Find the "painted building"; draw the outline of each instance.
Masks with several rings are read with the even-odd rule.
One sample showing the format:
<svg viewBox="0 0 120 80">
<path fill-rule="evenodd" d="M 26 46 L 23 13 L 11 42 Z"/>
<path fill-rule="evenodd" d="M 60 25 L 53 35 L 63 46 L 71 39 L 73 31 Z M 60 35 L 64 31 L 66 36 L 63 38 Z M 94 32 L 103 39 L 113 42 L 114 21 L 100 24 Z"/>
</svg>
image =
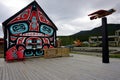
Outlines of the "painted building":
<svg viewBox="0 0 120 80">
<path fill-rule="evenodd" d="M 53 22 L 50 19 L 40 6 L 38 4 L 36 1 L 34 1 L 27 6 L 11 17 L 5 21 L 3 22 L 4 40 L 5 45 L 4 50 L 4 54 L 5 60 L 23 59 L 23 58 L 27 57 L 40 56 L 44 55 L 44 49 L 48 48 L 52 48 L 56 47 L 56 34 L 57 28 Z"/>
</svg>

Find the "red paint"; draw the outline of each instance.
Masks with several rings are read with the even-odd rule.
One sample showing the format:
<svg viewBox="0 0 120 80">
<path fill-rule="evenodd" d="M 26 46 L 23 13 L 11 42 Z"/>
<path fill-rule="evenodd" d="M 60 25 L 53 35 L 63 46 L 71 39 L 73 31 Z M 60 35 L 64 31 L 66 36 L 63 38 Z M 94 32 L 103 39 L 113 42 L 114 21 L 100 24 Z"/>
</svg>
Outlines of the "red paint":
<svg viewBox="0 0 120 80">
<path fill-rule="evenodd" d="M 20 21 L 27 21 L 30 15 L 31 9 L 33 7 L 30 7 L 24 11 L 15 18 L 11 20 L 8 24 L 14 23 Z"/>
</svg>

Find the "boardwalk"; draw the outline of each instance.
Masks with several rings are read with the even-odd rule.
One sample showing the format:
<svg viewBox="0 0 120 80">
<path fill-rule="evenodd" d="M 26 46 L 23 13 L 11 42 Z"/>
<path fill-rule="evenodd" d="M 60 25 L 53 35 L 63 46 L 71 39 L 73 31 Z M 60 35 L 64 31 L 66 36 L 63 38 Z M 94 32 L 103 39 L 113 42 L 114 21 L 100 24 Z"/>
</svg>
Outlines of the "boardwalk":
<svg viewBox="0 0 120 80">
<path fill-rule="evenodd" d="M 22 61 L 18 62 L 6 63 L 1 57 L 0 62 L 0 80 L 120 80 L 120 59 L 110 59 L 110 64 L 103 64 L 100 57 L 88 56 L 84 55 L 80 55 L 74 54 L 73 57 L 68 57 L 56 58 L 48 59 L 38 58 L 28 59 L 22 62 Z"/>
</svg>

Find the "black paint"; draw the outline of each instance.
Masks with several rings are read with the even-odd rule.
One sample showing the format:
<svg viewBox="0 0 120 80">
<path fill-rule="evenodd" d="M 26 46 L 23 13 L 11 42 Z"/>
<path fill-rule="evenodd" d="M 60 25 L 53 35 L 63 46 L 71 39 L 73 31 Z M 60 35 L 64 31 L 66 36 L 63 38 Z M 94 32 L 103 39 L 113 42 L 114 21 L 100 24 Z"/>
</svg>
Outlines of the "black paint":
<svg viewBox="0 0 120 80">
<path fill-rule="evenodd" d="M 105 63 L 109 63 L 109 54 L 108 41 L 108 37 L 107 24 L 107 19 L 108 18 L 104 17 L 102 19 L 102 62 Z"/>
</svg>

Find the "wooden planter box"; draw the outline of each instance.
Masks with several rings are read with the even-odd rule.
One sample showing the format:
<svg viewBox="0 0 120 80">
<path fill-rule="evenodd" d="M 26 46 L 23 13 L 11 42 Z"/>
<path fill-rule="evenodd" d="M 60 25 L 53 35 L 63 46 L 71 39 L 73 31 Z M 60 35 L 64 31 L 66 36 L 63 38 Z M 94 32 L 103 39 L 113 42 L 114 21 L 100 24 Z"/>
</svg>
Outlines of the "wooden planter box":
<svg viewBox="0 0 120 80">
<path fill-rule="evenodd" d="M 61 51 L 62 57 L 68 57 L 69 56 L 69 52 L 70 52 L 69 48 L 62 48 Z"/>
<path fill-rule="evenodd" d="M 56 48 L 53 48 L 49 49 L 44 49 L 44 58 L 52 58 L 56 57 L 57 51 L 57 49 Z"/>
<path fill-rule="evenodd" d="M 61 57 L 65 57 L 69 56 L 69 52 L 70 52 L 68 48 L 52 48 L 48 49 L 44 49 L 44 58 L 50 58 Z"/>
</svg>

